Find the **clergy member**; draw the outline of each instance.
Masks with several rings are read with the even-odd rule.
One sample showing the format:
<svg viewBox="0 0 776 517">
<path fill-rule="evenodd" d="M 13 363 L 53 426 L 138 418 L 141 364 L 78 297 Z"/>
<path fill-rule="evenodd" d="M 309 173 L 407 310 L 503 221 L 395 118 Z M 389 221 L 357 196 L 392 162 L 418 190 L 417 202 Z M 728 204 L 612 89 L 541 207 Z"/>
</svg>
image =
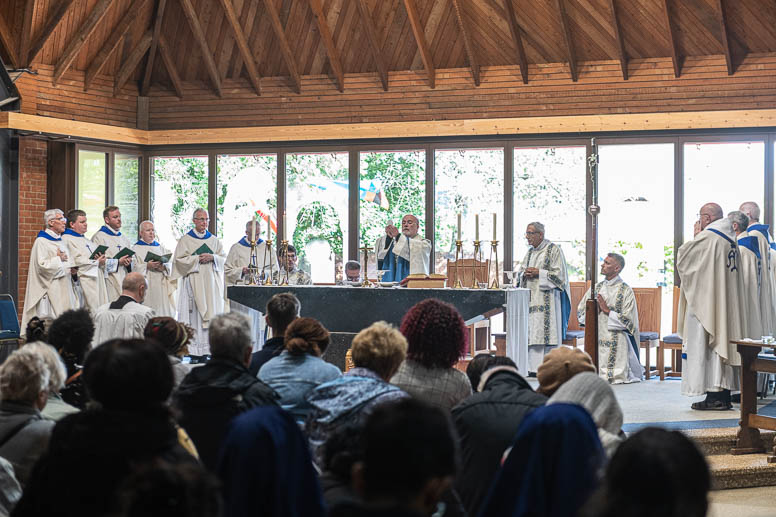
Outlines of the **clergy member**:
<svg viewBox="0 0 776 517">
<path fill-rule="evenodd" d="M 122 290 L 121 286 L 124 277 L 131 267 L 132 256 L 123 256 L 117 260 L 112 258 L 126 248 L 131 248 L 131 241 L 119 231 L 122 225 L 121 213 L 117 206 L 107 206 L 103 212 L 104 224 L 91 239 L 95 244 L 108 246 L 105 256 L 109 259 L 106 263 L 107 278 L 106 282 L 108 298 L 109 301 L 115 301 L 121 294 Z"/>
<path fill-rule="evenodd" d="M 760 254 L 760 292 L 759 307 L 762 330 L 760 335 L 754 336 L 758 338 L 764 335 L 774 335 L 776 331 L 776 260 L 773 249 L 775 245 L 768 226 L 759 222 L 760 214 L 760 209 L 756 202 L 743 202 L 738 209 L 749 217 L 748 235 L 756 238 Z"/>
<path fill-rule="evenodd" d="M 611 384 L 639 382 L 644 373 L 637 354 L 639 343 L 639 325 L 636 301 L 632 288 L 621 279 L 620 274 L 625 264 L 624 257 L 615 253 L 609 253 L 602 263 L 601 272 L 604 279 L 595 286 L 599 308 L 598 329 L 599 376 Z M 579 323 L 584 325 L 586 313 L 586 302 L 590 295 L 589 289 L 583 297 L 577 309 Z"/>
<path fill-rule="evenodd" d="M 560 345 L 565 337 L 570 313 L 570 291 L 565 258 L 560 247 L 545 239 L 545 226 L 539 222 L 532 222 L 527 227 L 525 235 L 529 245 L 529 249 L 518 270 L 521 287 L 530 289 L 529 317 L 528 364 L 529 373 L 535 373 L 542 362 L 545 354 Z"/>
<path fill-rule="evenodd" d="M 69 257 L 67 244 L 60 238 L 66 227 L 66 220 L 61 209 L 51 209 L 44 212 L 44 230 L 40 231 L 32 245 L 21 326 L 22 332 L 26 330 L 27 322 L 34 316 L 44 319 L 55 319 L 67 310 L 79 308 L 71 279 L 71 269 L 73 265 Z"/>
<path fill-rule="evenodd" d="M 419 236 L 419 221 L 416 216 L 409 214 L 403 217 L 401 224 L 401 232 L 390 222 L 385 229 L 386 237 L 380 237 L 375 244 L 375 252 L 377 257 L 378 269 L 387 271 L 381 280 L 388 282 L 400 282 L 411 274 L 421 274 L 428 275 L 431 249 L 431 242 Z"/>
<path fill-rule="evenodd" d="M 208 333 L 209 323 L 215 316 L 224 312 L 224 266 L 226 258 L 221 241 L 207 230 L 209 219 L 208 211 L 202 208 L 197 208 L 193 215 L 194 228 L 180 238 L 176 247 L 173 259 L 173 278 L 178 280 L 178 320 L 194 328 L 195 335 L 188 347 L 191 356 L 198 358 L 210 354 Z"/>
<path fill-rule="evenodd" d="M 296 252 L 296 248 L 292 245 L 288 245 L 286 256 L 284 258 L 282 249 L 278 249 L 278 259 L 280 266 L 280 270 L 274 273 L 274 280 L 279 284 L 285 280 L 286 272 L 288 272 L 288 285 L 312 285 L 312 281 L 310 275 L 297 267 L 297 262 L 298 258 Z"/>
<path fill-rule="evenodd" d="M 93 347 L 112 339 L 128 339 L 137 338 L 142 339 L 144 335 L 144 330 L 149 320 L 155 316 L 153 309 L 143 304 L 148 288 L 148 284 L 146 278 L 138 272 L 131 272 L 126 275 L 122 282 L 122 292 L 118 299 L 99 308 L 95 315 L 95 332 L 92 343 Z"/>
<path fill-rule="evenodd" d="M 361 282 L 361 266 L 359 262 L 352 260 L 350 260 L 345 263 L 344 268 L 344 278 L 336 282 L 337 285 L 349 286 L 355 283 Z"/>
<path fill-rule="evenodd" d="M 152 221 L 144 221 L 140 224 L 139 231 L 140 238 L 132 247 L 136 257 L 133 267 L 135 271 L 143 275 L 148 283 L 148 287 L 143 304 L 153 309 L 156 316 L 176 317 L 175 299 L 176 281 L 171 279 L 172 271 L 172 257 L 166 262 L 155 260 L 146 261 L 148 254 L 153 253 L 161 258 L 172 253 L 155 239 L 155 227 Z"/>
<path fill-rule="evenodd" d="M 742 281 L 742 313 L 745 320 L 746 336 L 758 340 L 763 334 L 760 305 L 762 264 L 759 246 L 757 237 L 748 233 L 749 220 L 746 214 L 740 211 L 733 211 L 728 214 L 735 235 L 739 252 L 739 269 Z"/>
<path fill-rule="evenodd" d="M 109 302 L 107 291 L 105 274 L 106 258 L 104 254 L 98 254 L 92 259 L 93 254 L 98 246 L 85 236 L 87 229 L 87 221 L 86 212 L 74 208 L 67 213 L 67 228 L 62 236 L 63 241 L 67 243 L 72 262 L 77 270 L 76 274 L 72 277 L 75 285 L 83 298 L 84 306 L 93 315 L 99 307 Z"/>
<path fill-rule="evenodd" d="M 732 408 L 730 390 L 738 389 L 739 381 L 737 369 L 740 365 L 740 355 L 729 341 L 744 338 L 742 307 L 740 262 L 731 221 L 723 216 L 722 208 L 717 203 L 707 203 L 700 209 L 699 219 L 695 224 L 695 238 L 681 246 L 677 252 L 676 265 L 681 282 L 677 329 L 683 340 L 681 391 L 683 395 L 694 397 L 706 394 L 706 399 L 692 404 L 692 408 L 698 410 L 722 410 Z"/>
</svg>

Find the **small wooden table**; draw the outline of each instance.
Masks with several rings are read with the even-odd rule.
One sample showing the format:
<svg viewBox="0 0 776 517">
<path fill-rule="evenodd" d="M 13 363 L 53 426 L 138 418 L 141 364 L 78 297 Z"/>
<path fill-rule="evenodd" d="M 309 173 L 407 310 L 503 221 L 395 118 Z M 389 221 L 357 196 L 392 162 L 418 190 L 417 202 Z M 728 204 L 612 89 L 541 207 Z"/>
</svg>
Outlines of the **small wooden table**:
<svg viewBox="0 0 776 517">
<path fill-rule="evenodd" d="M 757 357 L 764 347 L 772 347 L 774 344 L 763 344 L 762 342 L 740 341 L 734 340 L 730 342 L 736 344 L 742 360 L 741 371 L 741 417 L 736 445 L 730 452 L 735 455 L 765 452 L 766 448 L 760 435 L 760 429 L 776 430 L 776 418 L 761 415 L 757 415 L 757 372 L 776 373 L 776 357 L 770 358 Z M 776 463 L 776 448 L 772 447 L 767 459 L 768 463 Z"/>
</svg>

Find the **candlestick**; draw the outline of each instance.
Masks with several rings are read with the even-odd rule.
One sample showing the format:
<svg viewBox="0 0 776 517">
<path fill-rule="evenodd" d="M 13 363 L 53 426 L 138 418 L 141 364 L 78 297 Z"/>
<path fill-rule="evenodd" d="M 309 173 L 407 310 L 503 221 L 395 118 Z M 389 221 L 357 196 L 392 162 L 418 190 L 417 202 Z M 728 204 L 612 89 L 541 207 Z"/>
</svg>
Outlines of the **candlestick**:
<svg viewBox="0 0 776 517">
<path fill-rule="evenodd" d="M 479 241 L 479 214 L 475 214 L 475 241 Z"/>
<path fill-rule="evenodd" d="M 282 224 L 283 222 L 282 229 L 282 240 L 286 240 L 287 230 L 287 224 L 286 213 L 284 210 L 283 215 L 283 219 Z"/>
<path fill-rule="evenodd" d="M 448 285 L 449 287 L 456 288 L 464 288 L 461 278 L 461 267 L 460 265 L 463 258 L 462 247 L 462 242 L 460 238 L 456 241 L 455 266 L 455 274 L 456 280 L 452 286 Z M 459 215 L 459 223 L 460 221 L 460 213 Z M 459 229 L 460 231 L 460 224 Z"/>
<path fill-rule="evenodd" d="M 457 241 L 461 241 L 461 220 L 462 214 L 458 212 L 457 217 Z"/>
<path fill-rule="evenodd" d="M 500 283 L 499 278 L 500 274 L 498 260 L 498 241 L 494 239 L 491 243 L 491 255 L 489 259 L 491 263 L 495 263 L 495 274 L 494 278 L 489 287 L 491 289 L 500 289 Z M 492 259 L 495 254 L 495 260 Z M 488 271 L 488 275 L 491 273 Z"/>
<path fill-rule="evenodd" d="M 495 241 L 497 240 L 497 214 L 493 212 L 493 235 L 492 240 Z"/>
<path fill-rule="evenodd" d="M 256 215 L 254 214 L 252 218 L 251 227 L 251 234 L 250 239 L 251 243 L 255 243 L 257 241 L 256 234 Z"/>
</svg>

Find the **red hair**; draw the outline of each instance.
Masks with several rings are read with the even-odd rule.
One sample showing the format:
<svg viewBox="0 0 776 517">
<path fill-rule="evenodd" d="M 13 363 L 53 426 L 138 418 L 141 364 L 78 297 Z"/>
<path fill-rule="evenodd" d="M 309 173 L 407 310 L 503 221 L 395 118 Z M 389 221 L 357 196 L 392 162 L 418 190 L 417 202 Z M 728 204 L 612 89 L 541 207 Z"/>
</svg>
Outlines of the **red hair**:
<svg viewBox="0 0 776 517">
<path fill-rule="evenodd" d="M 414 305 L 405 315 L 401 324 L 400 331 L 406 338 L 408 342 L 407 358 L 414 360 L 429 368 L 450 368 L 464 355 L 468 346 L 468 334 L 462 317 L 454 306 L 436 299 L 428 299 Z"/>
</svg>

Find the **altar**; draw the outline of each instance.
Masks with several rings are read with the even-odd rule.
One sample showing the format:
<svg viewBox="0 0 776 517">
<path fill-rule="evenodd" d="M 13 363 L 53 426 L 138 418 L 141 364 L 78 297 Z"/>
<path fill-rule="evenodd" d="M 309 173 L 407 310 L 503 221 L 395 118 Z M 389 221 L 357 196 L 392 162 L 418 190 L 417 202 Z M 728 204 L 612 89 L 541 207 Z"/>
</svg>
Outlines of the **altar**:
<svg viewBox="0 0 776 517">
<path fill-rule="evenodd" d="M 394 288 L 369 288 L 342 286 L 255 286 L 239 285 L 228 287 L 227 294 L 229 299 L 262 312 L 270 298 L 277 293 L 292 292 L 301 302 L 301 315 L 317 318 L 332 334 L 349 334 L 351 339 L 354 334 L 376 321 L 385 321 L 398 327 L 404 315 L 414 304 L 429 298 L 435 298 L 454 305 L 467 322 L 506 311 L 505 326 L 508 356 L 515 361 L 521 373 L 527 373 L 528 318 L 529 289 L 420 289 Z M 344 355 L 342 361 L 331 361 L 342 367 L 344 363 Z"/>
</svg>

